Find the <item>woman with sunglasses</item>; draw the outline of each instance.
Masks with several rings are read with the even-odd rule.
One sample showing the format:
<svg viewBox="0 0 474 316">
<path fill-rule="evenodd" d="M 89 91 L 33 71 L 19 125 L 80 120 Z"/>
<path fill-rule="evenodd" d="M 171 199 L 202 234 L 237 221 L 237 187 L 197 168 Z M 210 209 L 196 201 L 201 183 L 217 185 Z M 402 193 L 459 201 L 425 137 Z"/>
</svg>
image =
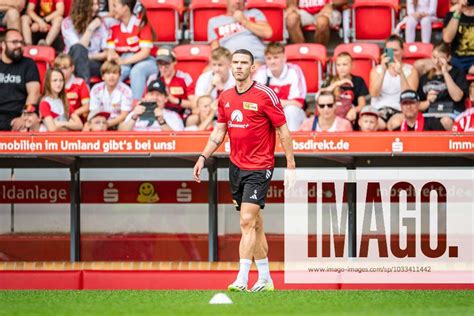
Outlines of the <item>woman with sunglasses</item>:
<svg viewBox="0 0 474 316">
<path fill-rule="evenodd" d="M 342 132 L 353 131 L 351 123 L 347 120 L 336 115 L 336 111 L 335 102 L 336 98 L 334 92 L 328 91 L 322 91 L 319 95 L 316 101 L 317 107 L 317 111 L 320 115 L 314 115 L 309 118 L 305 120 L 300 128 L 300 131 L 334 132 Z"/>
</svg>

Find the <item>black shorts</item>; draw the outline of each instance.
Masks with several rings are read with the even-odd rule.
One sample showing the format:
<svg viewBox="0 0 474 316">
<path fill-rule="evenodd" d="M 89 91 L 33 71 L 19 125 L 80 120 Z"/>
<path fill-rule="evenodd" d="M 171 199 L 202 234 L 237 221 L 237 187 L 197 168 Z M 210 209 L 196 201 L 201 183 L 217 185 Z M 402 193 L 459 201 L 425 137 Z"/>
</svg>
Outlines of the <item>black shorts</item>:
<svg viewBox="0 0 474 316">
<path fill-rule="evenodd" d="M 229 172 L 229 178 L 232 197 L 234 205 L 237 211 L 240 211 L 241 202 L 258 204 L 262 210 L 265 205 L 265 200 L 269 186 L 273 173 L 273 169 L 263 170 L 242 170 L 231 162 L 230 161 Z"/>
</svg>

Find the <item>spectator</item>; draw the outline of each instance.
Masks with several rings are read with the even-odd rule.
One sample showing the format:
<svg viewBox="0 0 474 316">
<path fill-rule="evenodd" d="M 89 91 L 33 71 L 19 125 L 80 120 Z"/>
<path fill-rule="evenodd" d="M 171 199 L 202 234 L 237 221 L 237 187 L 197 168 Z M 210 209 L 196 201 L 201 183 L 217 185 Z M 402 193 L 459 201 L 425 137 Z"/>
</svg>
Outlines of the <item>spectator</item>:
<svg viewBox="0 0 474 316">
<path fill-rule="evenodd" d="M 459 115 L 456 119 L 453 126 L 453 131 L 456 132 L 474 132 L 474 108 L 471 107 Z"/>
<path fill-rule="evenodd" d="M 66 17 L 62 23 L 61 29 L 65 45 L 65 51 L 71 55 L 75 66 L 75 74 L 79 77 L 85 80 L 89 85 L 91 77 L 100 76 L 100 66 L 107 56 L 105 50 L 106 41 L 108 36 L 108 29 L 97 15 L 99 10 L 99 0 L 73 0 L 70 16 Z"/>
<path fill-rule="evenodd" d="M 108 112 L 102 111 L 101 109 L 97 109 L 88 113 L 87 121 L 84 125 L 83 131 L 88 132 L 96 132 L 107 131 L 108 129 L 108 118 L 110 117 L 110 113 Z"/>
<path fill-rule="evenodd" d="M 24 126 L 18 131 L 23 132 L 36 132 L 41 130 L 39 129 L 42 129 L 41 123 L 41 119 L 39 113 L 39 109 L 37 105 L 27 104 L 24 108 L 22 115 L 22 117 L 24 121 Z"/>
<path fill-rule="evenodd" d="M 453 53 L 451 62 L 453 66 L 462 70 L 466 73 L 474 74 L 474 42 L 473 38 L 474 20 L 474 2 L 470 0 L 459 0 L 456 8 L 454 12 L 448 12 L 444 20 L 443 41 L 451 45 L 451 49 Z"/>
<path fill-rule="evenodd" d="M 156 59 L 161 77 L 160 79 L 164 82 L 167 88 L 167 99 L 166 108 L 174 111 L 178 113 L 183 117 L 185 117 L 189 115 L 193 107 L 193 103 L 194 87 L 192 78 L 188 73 L 175 69 L 176 63 L 176 57 L 170 46 L 161 46 L 157 53 Z M 154 74 L 148 78 L 148 84 L 157 79 L 158 74 Z"/>
<path fill-rule="evenodd" d="M 121 23 L 111 27 L 109 37 L 107 41 L 107 60 L 115 60 L 121 67 L 121 82 L 130 77 L 133 100 L 139 100 L 142 96 L 144 92 L 147 78 L 152 74 L 157 72 L 156 64 L 150 54 L 153 47 L 154 32 L 148 22 L 145 10 L 140 20 L 133 12 L 137 0 L 118 0 L 113 2 L 113 11 L 114 17 L 118 19 Z"/>
<path fill-rule="evenodd" d="M 70 114 L 65 89 L 65 81 L 64 76 L 61 70 L 57 68 L 51 68 L 46 72 L 43 96 L 40 103 L 39 108 L 43 123 L 47 131 L 56 131 L 81 130 L 83 126 L 79 116 L 75 113 Z"/>
<path fill-rule="evenodd" d="M 199 97 L 196 102 L 197 106 L 197 114 L 193 114 L 188 117 L 186 121 L 186 130 L 191 131 L 201 131 L 212 130 L 216 121 L 217 101 L 208 95 L 204 95 Z"/>
<path fill-rule="evenodd" d="M 467 108 L 474 107 L 474 81 L 471 81 L 469 85 L 469 96 L 470 97 L 466 98 L 465 107 Z"/>
<path fill-rule="evenodd" d="M 292 43 L 302 43 L 305 41 L 302 27 L 313 25 L 315 26 L 314 41 L 327 46 L 330 39 L 330 28 L 335 27 L 341 24 L 341 13 L 333 7 L 341 7 L 349 3 L 347 0 L 316 0 L 312 1 L 302 0 L 287 0 L 288 6 L 286 12 L 286 23 L 288 30 L 290 39 Z"/>
<path fill-rule="evenodd" d="M 382 56 L 381 60 L 381 64 L 375 67 L 371 70 L 370 77 L 369 92 L 372 97 L 371 101 L 371 105 L 375 107 L 379 112 L 380 117 L 379 122 L 379 129 L 386 129 L 393 130 L 400 126 L 402 116 L 400 113 L 400 106 L 399 101 L 401 91 L 410 89 L 416 91 L 418 84 L 418 75 L 412 65 L 403 63 L 403 41 L 398 35 L 391 35 L 385 42 L 385 52 Z M 392 53 L 393 59 L 391 57 Z"/>
<path fill-rule="evenodd" d="M 420 111 L 425 111 L 432 112 L 441 117 L 441 122 L 446 130 L 451 130 L 454 117 L 464 111 L 465 107 L 464 99 L 468 89 L 464 72 L 450 65 L 450 57 L 449 47 L 444 42 L 436 46 L 433 51 L 432 57 L 434 68 L 420 78 L 420 82 L 418 92 L 421 100 L 420 105 Z M 437 111 L 442 104 L 443 111 Z"/>
<path fill-rule="evenodd" d="M 420 24 L 421 28 L 421 38 L 423 43 L 431 43 L 432 26 L 432 22 L 437 20 L 439 18 L 436 17 L 438 0 L 407 0 L 407 15 L 397 27 L 397 32 L 400 25 L 406 23 L 405 32 L 405 42 L 410 43 L 415 42 L 417 25 Z"/>
<path fill-rule="evenodd" d="M 62 71 L 65 78 L 66 83 L 65 87 L 69 108 L 69 113 L 76 113 L 80 117 L 87 117 L 86 115 L 89 110 L 90 93 L 87 85 L 85 81 L 81 78 L 75 77 L 73 73 L 75 69 L 71 56 L 67 54 L 63 53 L 58 55 L 54 61 L 54 66 L 58 68 Z"/>
<path fill-rule="evenodd" d="M 420 99 L 416 91 L 412 90 L 404 90 L 400 95 L 400 104 L 403 117 L 400 127 L 396 129 L 404 132 L 409 131 L 430 131 L 445 130 L 439 119 L 434 117 L 424 117 L 422 113 L 418 110 L 420 102 Z"/>
<path fill-rule="evenodd" d="M 23 10 L 25 5 L 25 0 L 0 0 L 0 26 L 6 27 L 9 29 L 13 29 L 20 30 L 21 26 L 20 21 L 20 14 Z"/>
<path fill-rule="evenodd" d="M 378 122 L 379 116 L 378 112 L 375 108 L 370 105 L 366 105 L 368 106 L 363 107 L 359 114 L 359 118 L 358 122 L 359 126 L 359 130 L 363 132 L 374 132 L 378 130 Z"/>
<path fill-rule="evenodd" d="M 231 73 L 231 54 L 229 50 L 223 47 L 218 47 L 211 52 L 210 63 L 210 70 L 200 75 L 197 81 L 195 91 L 195 97 L 200 97 L 206 95 L 212 96 L 213 101 L 217 99 L 220 93 L 235 86 L 235 80 Z"/>
<path fill-rule="evenodd" d="M 116 129 L 120 123 L 124 121 L 132 108 L 132 91 L 126 84 L 120 81 L 120 66 L 114 61 L 106 61 L 101 67 L 102 78 L 103 82 L 97 84 L 91 89 L 90 112 L 98 110 L 110 113 L 108 124 L 109 129 Z"/>
<path fill-rule="evenodd" d="M 243 44 L 253 55 L 256 62 L 260 65 L 264 64 L 264 51 L 265 47 L 261 39 L 267 39 L 271 37 L 273 32 L 271 27 L 268 23 L 264 14 L 258 9 L 245 10 L 245 0 L 227 0 L 227 14 L 211 18 L 208 22 L 208 39 L 211 43 L 212 48 L 222 46 L 233 52 L 241 48 Z"/>
<path fill-rule="evenodd" d="M 321 89 L 320 91 L 334 91 L 337 99 L 336 115 L 345 118 L 351 122 L 355 122 L 357 115 L 366 104 L 366 98 L 369 93 L 364 80 L 360 77 L 352 74 L 352 62 L 353 60 L 350 54 L 346 52 L 341 52 L 336 58 L 336 76 L 331 78 L 330 77 L 329 85 Z"/>
<path fill-rule="evenodd" d="M 147 131 L 180 131 L 184 130 L 183 122 L 179 114 L 174 111 L 168 110 L 165 107 L 167 99 L 167 91 L 164 82 L 160 79 L 153 80 L 148 86 L 147 92 L 144 98 L 134 109 L 128 116 L 124 123 L 120 125 L 120 130 Z"/>
<path fill-rule="evenodd" d="M 306 93 L 306 82 L 302 71 L 298 65 L 287 63 L 286 58 L 284 44 L 273 42 L 267 45 L 265 52 L 265 57 L 266 65 L 259 68 L 255 75 L 254 80 L 271 88 L 279 98 L 284 109 L 289 131 L 297 131 L 305 119 L 306 115 L 303 109 L 304 108 Z"/>
<path fill-rule="evenodd" d="M 5 33 L 5 38 L 1 45 L 2 48 L 0 66 L 0 130 L 5 131 L 14 130 L 18 130 L 24 127 L 24 121 L 21 117 L 22 111 L 26 104 L 38 105 L 40 94 L 40 89 L 39 74 L 35 62 L 31 59 L 23 56 L 23 52 L 24 42 L 21 33 L 17 30 L 8 29 Z"/>
<path fill-rule="evenodd" d="M 300 129 L 302 131 L 332 132 L 343 132 L 352 131 L 352 126 L 350 122 L 343 118 L 337 116 L 335 104 L 336 98 L 333 92 L 326 91 L 320 93 L 316 101 L 317 105 L 317 109 L 319 114 L 318 116 L 314 115 L 304 121 Z"/>
<path fill-rule="evenodd" d="M 52 46 L 59 34 L 61 29 L 61 25 L 65 11 L 63 0 L 29 0 L 26 9 L 26 14 L 21 17 L 22 32 L 27 45 L 32 45 L 32 33 L 46 33 L 46 37 L 38 42 L 38 45 Z"/>
</svg>

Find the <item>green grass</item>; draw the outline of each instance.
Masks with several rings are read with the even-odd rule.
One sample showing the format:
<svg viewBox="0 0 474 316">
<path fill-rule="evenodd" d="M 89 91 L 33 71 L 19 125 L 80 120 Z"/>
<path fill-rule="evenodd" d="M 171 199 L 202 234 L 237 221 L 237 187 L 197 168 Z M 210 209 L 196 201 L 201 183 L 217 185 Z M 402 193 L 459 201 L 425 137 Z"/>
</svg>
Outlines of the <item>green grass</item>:
<svg viewBox="0 0 474 316">
<path fill-rule="evenodd" d="M 235 303 L 231 305 L 208 305 L 209 300 L 217 291 L 0 291 L 0 315 L 169 315 L 273 315 L 384 315 L 456 315 L 474 315 L 474 291 L 277 291 L 270 293 L 227 293 Z"/>
</svg>

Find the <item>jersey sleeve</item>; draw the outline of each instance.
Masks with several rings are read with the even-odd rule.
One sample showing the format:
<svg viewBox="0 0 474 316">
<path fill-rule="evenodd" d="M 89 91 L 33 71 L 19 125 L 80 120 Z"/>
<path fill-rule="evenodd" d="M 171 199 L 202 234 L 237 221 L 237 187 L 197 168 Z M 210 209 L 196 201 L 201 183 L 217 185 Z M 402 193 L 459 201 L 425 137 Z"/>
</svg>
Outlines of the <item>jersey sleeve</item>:
<svg viewBox="0 0 474 316">
<path fill-rule="evenodd" d="M 149 25 L 145 25 L 140 31 L 139 36 L 139 47 L 142 48 L 150 48 L 150 50 L 153 46 L 152 40 L 152 34 L 151 29 Z"/>
<path fill-rule="evenodd" d="M 218 100 L 218 118 L 217 122 L 220 123 L 226 123 L 227 120 L 226 120 L 225 116 L 224 105 L 222 101 L 222 95 L 220 96 Z"/>
<path fill-rule="evenodd" d="M 280 101 L 276 95 L 273 90 L 269 89 L 265 92 L 265 96 L 263 110 L 272 123 L 275 128 L 277 128 L 285 124 L 286 120 L 283 108 Z"/>
<path fill-rule="evenodd" d="M 83 105 L 89 103 L 90 99 L 90 94 L 89 89 L 85 81 L 82 81 L 79 92 L 80 99 L 81 101 L 81 105 Z"/>
<path fill-rule="evenodd" d="M 43 100 L 40 102 L 39 109 L 41 118 L 44 118 L 50 116 L 52 117 L 53 116 L 51 111 L 51 107 L 49 103 L 47 101 Z"/>
<path fill-rule="evenodd" d="M 25 77 L 25 81 L 26 83 L 31 82 L 40 82 L 40 78 L 38 69 L 36 64 L 33 60 L 29 59 L 29 64 L 27 68 L 26 67 Z"/>
</svg>

